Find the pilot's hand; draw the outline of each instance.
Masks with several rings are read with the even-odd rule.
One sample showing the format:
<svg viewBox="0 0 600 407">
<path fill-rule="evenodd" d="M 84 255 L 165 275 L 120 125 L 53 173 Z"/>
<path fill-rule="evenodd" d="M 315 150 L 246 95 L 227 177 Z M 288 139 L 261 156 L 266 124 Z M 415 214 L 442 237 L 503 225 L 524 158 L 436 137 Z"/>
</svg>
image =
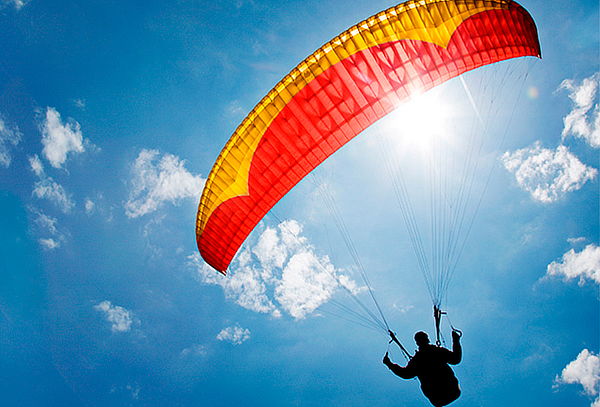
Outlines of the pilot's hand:
<svg viewBox="0 0 600 407">
<path fill-rule="evenodd" d="M 460 339 L 462 335 L 462 332 L 457 330 L 453 330 L 452 333 L 452 337 L 453 341 L 458 342 Z"/>
<path fill-rule="evenodd" d="M 388 352 L 387 351 L 383 359 L 383 363 L 387 366 L 389 366 L 391 363 L 391 361 L 388 356 Z"/>
</svg>

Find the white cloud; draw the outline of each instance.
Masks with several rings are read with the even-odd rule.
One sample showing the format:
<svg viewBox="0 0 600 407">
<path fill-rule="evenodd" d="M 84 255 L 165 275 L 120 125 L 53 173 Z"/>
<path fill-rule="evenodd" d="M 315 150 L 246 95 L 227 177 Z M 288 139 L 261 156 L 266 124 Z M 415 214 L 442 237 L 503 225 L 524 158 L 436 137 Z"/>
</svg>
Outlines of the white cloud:
<svg viewBox="0 0 600 407">
<path fill-rule="evenodd" d="M 347 275 L 343 274 L 336 273 L 335 275 L 338 284 L 349 292 L 353 295 L 357 295 L 362 292 L 366 291 L 368 288 L 365 286 L 358 286 L 356 282 Z M 329 263 L 328 257 L 324 257 L 326 268 Z"/>
<path fill-rule="evenodd" d="M 189 198 L 198 199 L 206 180 L 198 175 L 193 175 L 184 168 L 185 162 L 172 154 L 164 154 L 161 158 L 159 151 L 143 149 L 136 159 L 132 167 L 131 189 L 128 200 L 125 205 L 126 215 L 132 219 L 155 211 L 165 202 L 177 203 L 180 199 Z"/>
<path fill-rule="evenodd" d="M 74 206 L 74 203 L 63 187 L 52 179 L 54 178 L 46 176 L 42 162 L 36 154 L 32 157 L 29 157 L 30 169 L 38 176 L 39 180 L 34 184 L 33 195 L 40 199 L 46 199 L 52 202 L 60 208 L 64 213 L 68 213 Z"/>
<path fill-rule="evenodd" d="M 11 6 L 11 5 L 17 10 L 19 10 L 27 4 L 29 0 L 2 0 L 1 2 L 3 6 Z M 2 8 L 1 6 L 0 9 Z"/>
<path fill-rule="evenodd" d="M 91 214 L 94 210 L 95 206 L 95 204 L 91 199 L 87 198 L 86 199 L 84 205 L 85 211 L 87 214 Z"/>
<path fill-rule="evenodd" d="M 573 103 L 573 107 L 570 113 L 563 119 L 564 127 L 562 134 L 563 139 L 570 135 L 585 139 L 590 146 L 600 148 L 600 107 L 597 102 L 597 93 L 600 77 L 600 73 L 597 73 L 585 79 L 579 84 L 570 79 L 564 80 L 558 89 L 566 89 L 569 93 L 569 97 Z"/>
<path fill-rule="evenodd" d="M 105 300 L 94 306 L 94 309 L 98 311 L 103 313 L 106 319 L 111 325 L 111 330 L 114 332 L 126 332 L 130 330 L 133 322 L 133 316 L 131 312 L 124 308 L 120 306 L 113 305 L 110 301 Z"/>
<path fill-rule="evenodd" d="M 130 397 L 134 400 L 139 400 L 141 390 L 141 386 L 136 383 L 132 384 L 128 384 L 124 386 L 118 385 L 111 386 L 110 393 L 115 394 L 117 393 L 124 394 Z"/>
<path fill-rule="evenodd" d="M 137 384 L 132 384 L 134 385 L 128 384 L 125 388 L 129 393 L 132 399 L 137 400 L 139 399 L 139 395 L 141 390 L 141 387 Z"/>
<path fill-rule="evenodd" d="M 180 352 L 181 357 L 196 356 L 205 356 L 208 354 L 208 350 L 206 346 L 198 344 L 195 344 L 187 348 L 185 348 Z"/>
<path fill-rule="evenodd" d="M 587 349 L 583 349 L 574 361 L 570 362 L 555 379 L 555 384 L 580 384 L 583 388 L 586 394 L 593 396 L 597 396 L 600 391 L 600 357 Z M 600 406 L 600 397 L 593 402 L 592 407 Z"/>
<path fill-rule="evenodd" d="M 86 106 L 86 102 L 85 99 L 73 99 L 73 101 L 74 105 L 80 109 L 84 110 Z"/>
<path fill-rule="evenodd" d="M 250 332 L 248 329 L 242 328 L 238 325 L 234 326 L 228 327 L 220 331 L 216 338 L 221 341 L 227 341 L 235 345 L 238 345 L 249 339 L 250 339 Z"/>
<path fill-rule="evenodd" d="M 279 317 L 283 311 L 297 319 L 305 318 L 331 299 L 337 289 L 343 287 L 356 295 L 365 288 L 358 286 L 350 277 L 334 267 L 327 256 L 319 257 L 314 248 L 302 234 L 302 225 L 294 220 L 287 220 L 279 224 L 276 228 L 266 227 L 259 235 L 256 244 L 243 248 L 233 261 L 227 277 L 222 276 L 205 263 L 198 254 L 190 256 L 191 264 L 195 267 L 202 283 L 221 286 L 227 298 L 247 309 Z"/>
<path fill-rule="evenodd" d="M 43 154 L 53 167 L 60 168 L 66 160 L 69 153 L 80 153 L 85 151 L 83 143 L 83 136 L 78 122 L 73 121 L 62 123 L 60 113 L 53 108 L 48 107 L 46 111 L 45 119 L 41 127 L 42 134 Z"/>
<path fill-rule="evenodd" d="M 238 100 L 234 100 L 227 105 L 226 110 L 225 110 L 228 116 L 233 117 L 237 117 L 241 118 L 244 117 L 247 112 L 247 109 L 243 108 Z"/>
<path fill-rule="evenodd" d="M 276 229 L 267 228 L 261 235 L 256 245 L 252 250 L 259 260 L 262 265 L 270 269 L 274 267 L 282 267 L 288 255 L 286 246 L 280 240 Z"/>
<path fill-rule="evenodd" d="M 35 215 L 34 222 L 37 227 L 37 232 L 41 235 L 50 235 L 50 237 L 42 237 L 38 239 L 38 243 L 46 250 L 53 250 L 59 248 L 65 240 L 65 237 L 58 227 L 58 221 L 56 218 L 49 216 L 34 208 L 30 208 L 34 215 Z"/>
<path fill-rule="evenodd" d="M 35 222 L 39 227 L 52 234 L 58 234 L 57 223 L 57 219 L 47 215 L 42 212 L 36 212 L 37 218 L 36 216 Z"/>
<path fill-rule="evenodd" d="M 394 302 L 392 305 L 392 308 L 402 314 L 405 314 L 411 310 L 414 309 L 414 306 L 409 304 L 410 305 L 403 305 L 405 304 L 399 305 L 398 303 Z"/>
<path fill-rule="evenodd" d="M 538 141 L 532 147 L 504 153 L 501 159 L 506 169 L 514 174 L 517 182 L 521 188 L 530 193 L 533 199 L 546 203 L 554 202 L 561 198 L 568 192 L 580 189 L 586 182 L 595 178 L 598 171 L 584 164 L 563 145 L 559 146 L 554 150 L 542 148 Z"/>
<path fill-rule="evenodd" d="M 585 242 L 587 239 L 584 237 L 579 237 L 575 238 L 568 238 L 567 241 L 572 245 L 574 245 Z"/>
<path fill-rule="evenodd" d="M 273 273 L 276 268 L 283 268 L 290 255 L 307 245 L 307 239 L 301 235 L 302 227 L 297 221 L 291 220 L 280 222 L 276 229 L 268 227 L 261 233 L 257 243 L 251 250 L 258 260 L 261 266 L 261 276 L 267 283 L 277 283 Z"/>
<path fill-rule="evenodd" d="M 47 250 L 53 250 L 59 247 L 60 247 L 60 241 L 56 240 L 52 238 L 41 238 L 37 240 L 43 248 Z"/>
<path fill-rule="evenodd" d="M 539 343 L 536 347 L 529 350 L 527 355 L 521 358 L 519 365 L 524 369 L 529 370 L 535 370 L 539 368 L 540 363 L 549 358 L 555 351 L 552 347 L 544 343 Z"/>
<path fill-rule="evenodd" d="M 600 247 L 594 244 L 589 244 L 580 252 L 576 252 L 572 249 L 564 254 L 559 262 L 555 261 L 547 266 L 547 276 L 563 276 L 565 280 L 570 280 L 575 278 L 579 278 L 579 284 L 583 284 L 587 278 L 600 284 Z"/>
<path fill-rule="evenodd" d="M 21 140 L 22 135 L 19 130 L 17 126 L 9 126 L 0 116 L 0 166 L 7 168 L 10 164 L 12 159 L 10 153 L 10 146 L 16 146 Z"/>
<path fill-rule="evenodd" d="M 204 262 L 197 252 L 188 258 L 197 269 L 199 277 L 203 283 L 208 284 L 217 285 L 222 288 L 227 298 L 234 301 L 244 308 L 261 313 L 270 313 L 275 316 L 279 316 L 279 312 L 267 294 L 267 288 L 261 277 L 260 272 L 249 264 L 240 264 L 233 274 L 228 277 L 225 277 L 218 273 Z M 244 258 L 249 253 L 243 252 L 237 258 Z"/>
<path fill-rule="evenodd" d="M 52 178 L 48 177 L 37 181 L 34 185 L 33 195 L 40 199 L 46 199 L 52 202 L 60 208 L 64 213 L 68 213 L 74 206 L 73 202 L 61 185 L 55 182 Z"/>
<path fill-rule="evenodd" d="M 37 155 L 32 156 L 34 157 L 29 157 L 30 166 L 32 171 L 39 177 L 44 177 L 45 174 L 44 171 L 43 165 L 41 161 Z"/>
<path fill-rule="evenodd" d="M 283 270 L 281 278 L 275 288 L 275 297 L 279 304 L 292 316 L 297 319 L 304 318 L 330 299 L 338 285 L 334 276 L 335 269 L 327 258 L 320 259 L 311 251 L 303 251 L 292 256 Z"/>
</svg>

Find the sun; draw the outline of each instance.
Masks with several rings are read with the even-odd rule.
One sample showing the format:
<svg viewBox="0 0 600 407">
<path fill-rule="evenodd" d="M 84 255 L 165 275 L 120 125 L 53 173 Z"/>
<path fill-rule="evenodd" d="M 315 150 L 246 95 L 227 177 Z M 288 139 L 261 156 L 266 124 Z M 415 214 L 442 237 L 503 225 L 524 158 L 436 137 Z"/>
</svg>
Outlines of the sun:
<svg viewBox="0 0 600 407">
<path fill-rule="evenodd" d="M 448 143 L 452 136 L 454 112 L 450 103 L 444 98 L 442 93 L 436 90 L 420 94 L 401 104 L 398 108 L 381 120 L 380 129 L 393 145 L 406 151 L 428 155 L 442 144 Z"/>
</svg>

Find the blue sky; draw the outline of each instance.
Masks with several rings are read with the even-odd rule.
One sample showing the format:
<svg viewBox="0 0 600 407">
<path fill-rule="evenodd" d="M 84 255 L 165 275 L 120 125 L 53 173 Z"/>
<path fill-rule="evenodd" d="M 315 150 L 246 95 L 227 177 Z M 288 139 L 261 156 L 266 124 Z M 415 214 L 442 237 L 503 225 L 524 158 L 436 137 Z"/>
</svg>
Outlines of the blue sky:
<svg viewBox="0 0 600 407">
<path fill-rule="evenodd" d="M 301 60 L 347 27 L 396 3 L 381 1 L 264 1 L 252 0 L 151 2 L 0 0 L 0 287 L 0 391 L 6 406 L 234 406 L 428 406 L 416 382 L 397 379 L 380 361 L 388 347 L 385 335 L 347 320 L 350 315 L 336 306 L 356 304 L 324 274 L 320 264 L 344 280 L 371 307 L 354 264 L 323 201 L 322 187 L 332 195 L 390 324 L 411 352 L 415 330 L 432 332 L 431 303 L 381 159 L 381 142 L 403 132 L 437 132 L 452 120 L 452 132 L 479 122 L 458 79 L 425 96 L 425 105 L 465 112 L 465 117 L 441 120 L 393 115 L 352 141 L 282 200 L 249 237 L 225 279 L 206 267 L 195 253 L 195 215 L 203 183 L 223 145 L 243 118 L 271 87 Z M 599 64 L 598 3 L 594 1 L 526 1 L 522 2 L 537 22 L 544 59 L 513 61 L 466 75 L 464 81 L 478 103 L 495 103 L 486 134 L 493 141 L 506 134 L 505 142 L 478 158 L 492 175 L 448 292 L 446 306 L 452 322 L 463 330 L 464 360 L 455 370 L 464 393 L 455 406 L 600 406 L 600 324 L 598 286 L 600 282 L 598 150 L 600 139 L 598 98 Z M 392 147 L 402 155 L 403 171 L 418 173 L 418 157 L 399 143 Z M 410 176 L 409 185 L 418 204 L 427 182 Z M 401 355 L 392 347 L 392 359 L 402 363 Z M 507 83 L 496 79 L 508 72 Z"/>
</svg>

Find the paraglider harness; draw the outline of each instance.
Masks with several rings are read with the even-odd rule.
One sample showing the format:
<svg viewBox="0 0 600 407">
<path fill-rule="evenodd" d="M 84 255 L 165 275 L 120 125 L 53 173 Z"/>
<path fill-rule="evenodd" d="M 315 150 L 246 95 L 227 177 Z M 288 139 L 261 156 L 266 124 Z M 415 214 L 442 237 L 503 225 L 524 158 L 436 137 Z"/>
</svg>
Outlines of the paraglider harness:
<svg viewBox="0 0 600 407">
<path fill-rule="evenodd" d="M 447 315 L 447 312 L 441 310 L 438 305 L 434 305 L 433 309 L 434 313 L 434 317 L 436 333 L 436 346 L 441 347 L 442 343 L 440 339 L 441 336 L 440 331 L 441 320 L 443 315 Z M 389 329 L 388 328 L 388 332 L 391 338 L 388 344 L 390 344 L 393 342 L 397 344 L 400 349 L 407 360 L 409 360 L 413 357 L 400 342 L 397 338 L 394 332 Z M 454 332 L 457 333 L 459 338 L 462 337 L 462 331 L 454 327 L 450 321 L 448 317 L 447 318 L 453 333 Z"/>
</svg>

